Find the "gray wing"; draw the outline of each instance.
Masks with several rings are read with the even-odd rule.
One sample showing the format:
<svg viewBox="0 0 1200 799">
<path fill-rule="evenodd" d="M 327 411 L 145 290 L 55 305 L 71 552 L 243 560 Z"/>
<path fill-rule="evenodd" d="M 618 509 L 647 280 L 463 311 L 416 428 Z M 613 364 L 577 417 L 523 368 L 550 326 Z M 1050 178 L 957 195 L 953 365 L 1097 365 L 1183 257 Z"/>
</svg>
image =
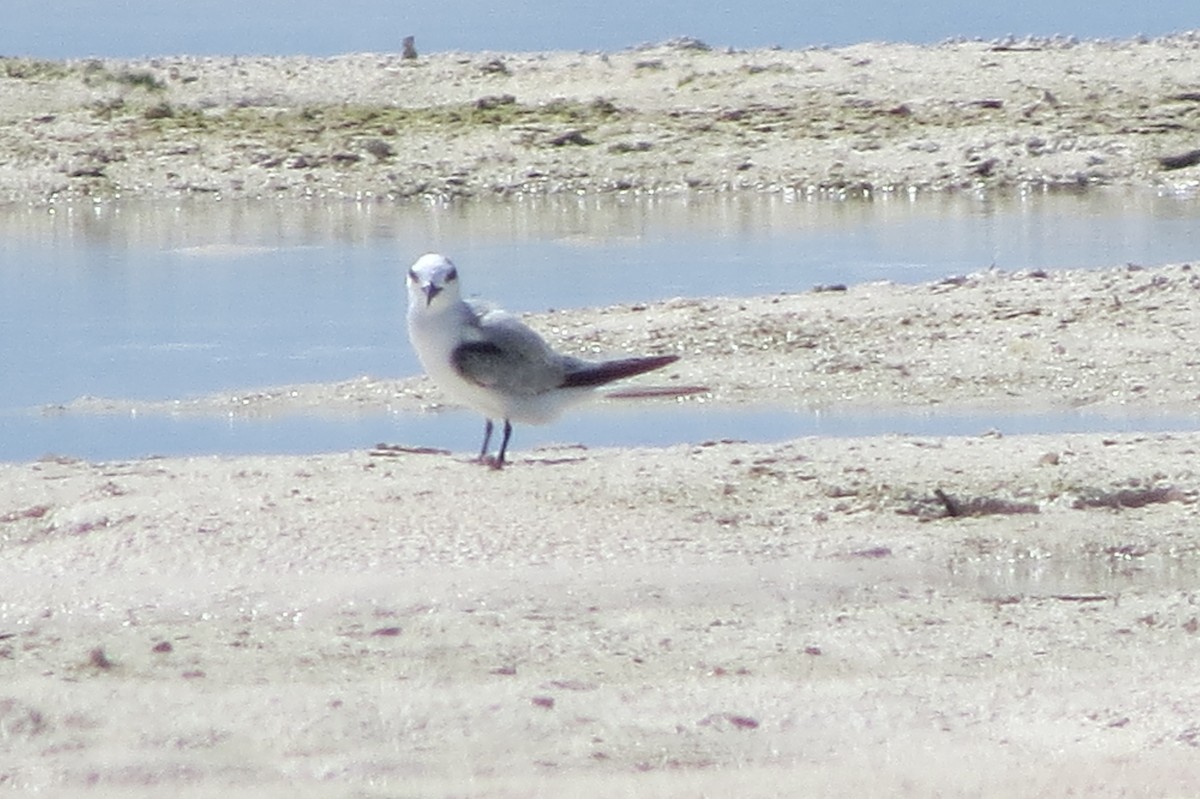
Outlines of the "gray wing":
<svg viewBox="0 0 1200 799">
<path fill-rule="evenodd" d="M 474 316 L 469 325 L 469 333 L 465 341 L 454 349 L 450 358 L 456 370 L 467 381 L 513 395 L 533 395 L 561 386 L 570 361 L 552 350 L 538 334 L 515 317 L 505 312 L 470 303 Z"/>
</svg>

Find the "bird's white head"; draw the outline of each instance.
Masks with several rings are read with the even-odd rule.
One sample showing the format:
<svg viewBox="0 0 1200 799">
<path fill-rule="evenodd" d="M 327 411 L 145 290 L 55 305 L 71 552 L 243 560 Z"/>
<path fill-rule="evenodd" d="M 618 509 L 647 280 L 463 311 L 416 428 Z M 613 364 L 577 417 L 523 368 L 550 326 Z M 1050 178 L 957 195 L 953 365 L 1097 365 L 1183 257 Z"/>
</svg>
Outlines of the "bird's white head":
<svg viewBox="0 0 1200 799">
<path fill-rule="evenodd" d="M 434 310 L 459 302 L 461 296 L 456 267 L 449 259 L 440 254 L 430 253 L 419 258 L 408 271 L 408 288 L 410 312 Z"/>
</svg>

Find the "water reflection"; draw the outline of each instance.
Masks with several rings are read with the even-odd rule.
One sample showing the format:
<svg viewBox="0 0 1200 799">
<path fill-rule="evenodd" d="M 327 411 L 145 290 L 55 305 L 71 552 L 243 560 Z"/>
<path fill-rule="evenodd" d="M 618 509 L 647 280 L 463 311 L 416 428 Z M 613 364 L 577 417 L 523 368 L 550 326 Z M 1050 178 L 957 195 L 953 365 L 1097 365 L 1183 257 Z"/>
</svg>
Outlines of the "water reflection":
<svg viewBox="0 0 1200 799">
<path fill-rule="evenodd" d="M 522 294 L 533 308 L 574 306 L 684 294 L 747 293 L 805 289 L 814 282 L 921 281 L 994 265 L 1004 269 L 1092 266 L 1186 260 L 1193 256 L 1199 206 L 1194 198 L 1131 190 L 989 194 L 878 195 L 870 200 L 755 194 L 648 197 L 535 197 L 445 204 L 376 202 L 214 202 L 136 203 L 0 209 L 0 233 L 6 253 L 41 251 L 78 254 L 73 264 L 102 262 L 117 257 L 134 261 L 148 253 L 178 251 L 234 257 L 246 248 L 319 250 L 320 258 L 298 259 L 298 265 L 316 270 L 348 248 L 368 248 L 381 258 L 405 260 L 432 248 L 452 253 L 479 274 L 498 277 L 480 288 L 549 276 L 561 279 Z M 651 267 L 654 280 L 641 280 L 636 294 L 613 279 L 606 288 L 596 281 L 583 293 L 560 277 L 600 272 L 614 278 L 644 275 Z M 737 287 L 726 286 L 729 268 L 744 271 L 749 280 Z"/>
<path fill-rule="evenodd" d="M 1200 578 L 1200 551 L 1175 552 L 1141 551 L 1131 556 L 1118 552 L 1082 553 L 1065 549 L 1060 552 L 1015 552 L 1004 555 L 967 558 L 948 564 L 950 582 L 977 590 L 980 595 L 1002 605 L 1032 597 L 1081 605 L 1115 601 L 1121 592 L 1133 589 L 1164 588 L 1192 589 Z"/>
</svg>

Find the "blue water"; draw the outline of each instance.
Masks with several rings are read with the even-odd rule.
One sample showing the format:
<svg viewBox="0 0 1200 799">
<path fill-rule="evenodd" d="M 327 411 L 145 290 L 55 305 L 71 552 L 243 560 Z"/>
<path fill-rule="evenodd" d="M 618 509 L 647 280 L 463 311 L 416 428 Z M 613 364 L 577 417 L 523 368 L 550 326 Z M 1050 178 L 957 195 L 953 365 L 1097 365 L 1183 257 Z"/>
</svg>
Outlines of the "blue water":
<svg viewBox="0 0 1200 799">
<path fill-rule="evenodd" d="M 0 210 L 0 460 L 23 460 L 51 452 L 104 459 L 202 451 L 320 451 L 396 441 L 470 451 L 477 445 L 479 421 L 472 416 L 444 427 L 443 417 L 378 414 L 372 417 L 253 420 L 82 416 L 40 411 L 85 396 L 159 401 L 289 384 L 409 376 L 420 372 L 404 330 L 404 270 L 419 253 L 441 249 L 457 260 L 466 290 L 520 312 L 683 297 L 756 295 L 883 279 L 911 283 L 995 267 L 1009 270 L 1181 262 L 1200 256 L 1200 200 L 1115 190 L 997 197 L 959 195 L 862 201 L 792 200 L 777 196 L 547 199 L 454 204 L 257 203 L 135 204 Z M 1192 424 L 1190 420 L 1094 419 L 1085 416 L 972 418 L 813 415 L 767 412 L 649 411 L 626 417 L 598 410 L 519 436 L 521 448 L 551 441 L 584 441 L 594 446 L 814 434 L 1002 429 L 1123 429 Z"/>
<path fill-rule="evenodd" d="M 981 38 L 1062 34 L 1085 38 L 1123 38 L 1143 34 L 1153 36 L 1200 26 L 1195 0 L 1116 0 L 968 3 L 940 0 L 863 0 L 852 2 L 765 0 L 711 3 L 677 0 L 648 3 L 629 0 L 565 4 L 548 0 L 401 2 L 397 0 L 256 0 L 213 0 L 185 3 L 152 0 L 5 0 L 0 28 L 0 54 L 57 58 L 98 56 L 121 57 L 180 54 L 293 54 L 328 55 L 349 52 L 397 52 L 404 35 L 415 35 L 421 50 L 610 50 L 687 35 L 720 47 L 803 47 L 879 40 L 930 43 L 953 37 Z"/>
</svg>

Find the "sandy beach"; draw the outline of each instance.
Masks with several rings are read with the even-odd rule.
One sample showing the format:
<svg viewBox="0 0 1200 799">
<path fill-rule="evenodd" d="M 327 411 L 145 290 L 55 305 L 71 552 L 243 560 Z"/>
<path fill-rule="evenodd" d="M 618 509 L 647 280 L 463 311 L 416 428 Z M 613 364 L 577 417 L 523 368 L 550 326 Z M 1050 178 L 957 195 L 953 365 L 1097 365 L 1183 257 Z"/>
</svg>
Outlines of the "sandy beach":
<svg viewBox="0 0 1200 799">
<path fill-rule="evenodd" d="M 1199 432 L 1008 436 L 997 432 L 970 437 L 809 438 L 755 445 L 716 435 L 661 450 L 565 446 L 512 450 L 510 468 L 492 472 L 461 454 L 387 446 L 328 455 L 172 458 L 94 464 L 61 457 L 0 467 L 0 787 L 24 795 L 555 797 L 568 796 L 1193 796 L 1200 787 Z M 861 193 L 1124 185 L 1190 191 L 1197 169 L 1175 160 L 1200 146 L 1200 37 L 1187 34 L 1147 42 L 964 42 L 931 47 L 871 44 L 835 50 L 724 52 L 679 42 L 617 53 L 361 55 L 332 59 L 164 59 L 145 63 L 0 61 L 0 197 L 29 205 L 138 199 L 501 197 L 530 193 L 761 191 Z M 686 402 L 814 408 L 1088 409 L 1116 414 L 1193 414 L 1199 400 L 1200 276 L 1191 264 L 1113 266 L 1105 270 L 986 271 L 915 286 L 875 283 L 753 298 L 699 298 L 532 315 L 528 321 L 566 352 L 676 352 L 682 359 L 650 381 L 711 387 Z M 60 412 L 259 414 L 375 408 L 436 412 L 445 401 L 424 377 L 276 387 L 161 403 L 81 399 Z"/>
</svg>

